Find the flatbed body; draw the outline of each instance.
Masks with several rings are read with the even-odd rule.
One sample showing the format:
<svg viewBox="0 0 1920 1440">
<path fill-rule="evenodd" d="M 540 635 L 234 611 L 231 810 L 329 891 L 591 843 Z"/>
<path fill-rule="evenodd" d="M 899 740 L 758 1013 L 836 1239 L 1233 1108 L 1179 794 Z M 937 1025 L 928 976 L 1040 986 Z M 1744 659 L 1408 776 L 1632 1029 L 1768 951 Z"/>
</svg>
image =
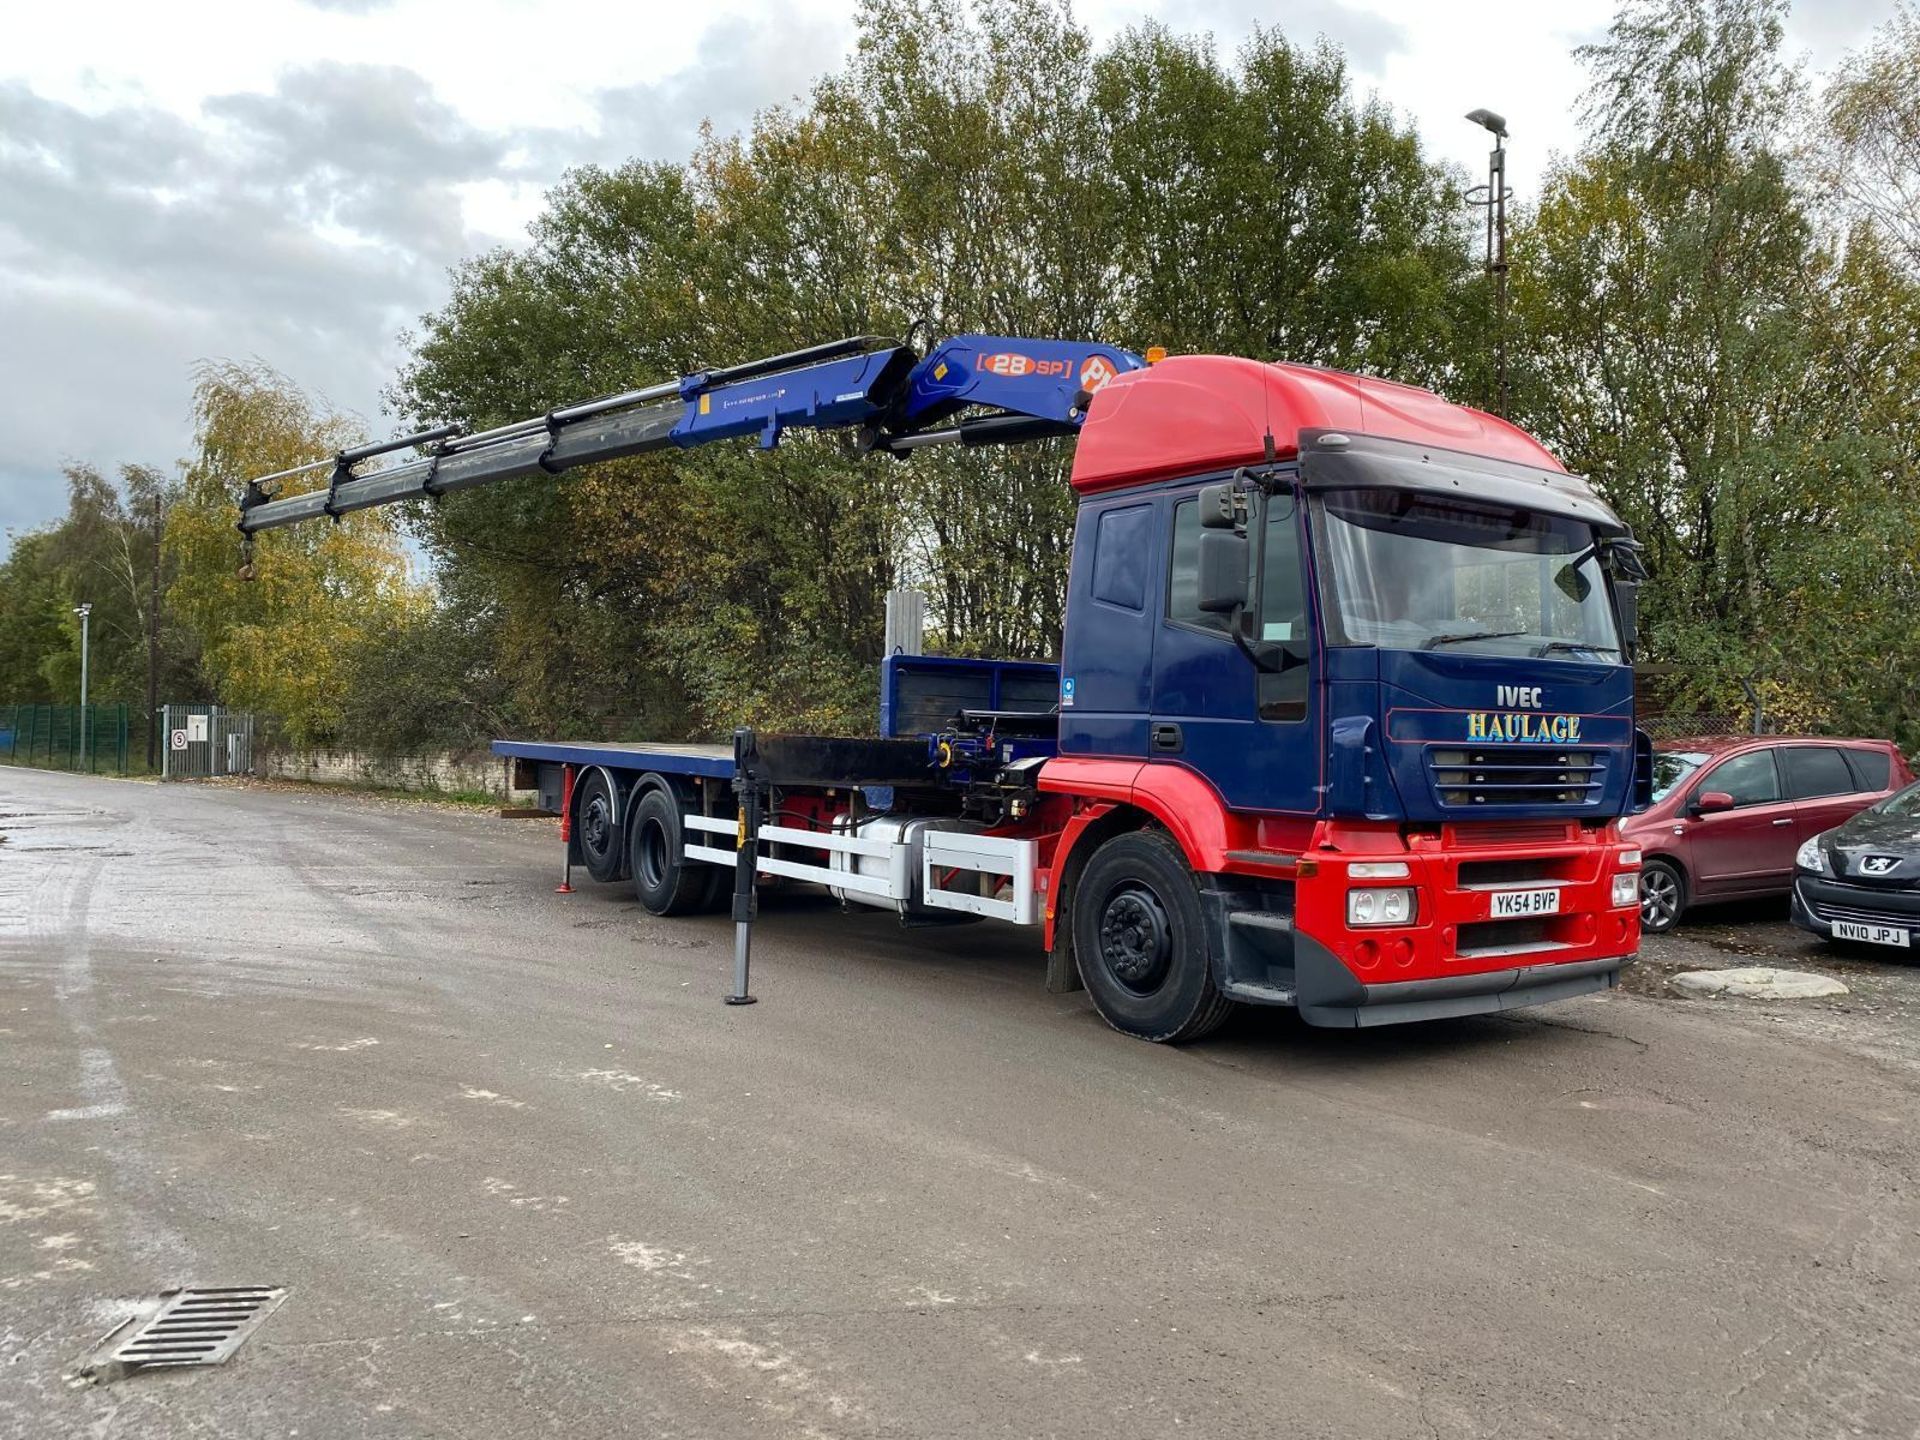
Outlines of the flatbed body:
<svg viewBox="0 0 1920 1440">
<path fill-rule="evenodd" d="M 506 758 L 572 765 L 576 767 L 602 766 L 623 770 L 639 770 L 701 778 L 731 780 L 735 774 L 735 754 L 732 745 L 665 742 L 560 741 L 503 739 L 492 742 L 492 753 Z"/>
</svg>

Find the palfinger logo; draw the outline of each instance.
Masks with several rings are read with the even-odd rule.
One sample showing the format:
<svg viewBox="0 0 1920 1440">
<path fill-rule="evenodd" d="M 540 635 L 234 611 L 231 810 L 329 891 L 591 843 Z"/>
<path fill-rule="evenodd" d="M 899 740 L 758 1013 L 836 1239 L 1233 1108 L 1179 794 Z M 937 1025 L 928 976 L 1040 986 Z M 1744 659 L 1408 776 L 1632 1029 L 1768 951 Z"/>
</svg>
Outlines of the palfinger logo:
<svg viewBox="0 0 1920 1440">
<path fill-rule="evenodd" d="M 1118 374 L 1116 367 L 1105 356 L 1094 355 L 1082 362 L 1078 376 L 1081 389 L 1092 395 Z"/>
</svg>

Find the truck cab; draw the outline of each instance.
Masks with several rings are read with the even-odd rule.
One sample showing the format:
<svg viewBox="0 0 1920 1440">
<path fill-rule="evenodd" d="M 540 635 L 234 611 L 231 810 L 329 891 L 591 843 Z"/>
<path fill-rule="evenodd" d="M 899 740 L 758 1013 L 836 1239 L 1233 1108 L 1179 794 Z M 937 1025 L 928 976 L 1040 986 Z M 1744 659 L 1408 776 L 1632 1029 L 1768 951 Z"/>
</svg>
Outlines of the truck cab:
<svg viewBox="0 0 1920 1440">
<path fill-rule="evenodd" d="M 1047 763 L 1039 788 L 1143 811 L 1176 842 L 1196 878 L 1214 989 L 1232 999 L 1296 1004 L 1314 1024 L 1356 1025 L 1505 1008 L 1609 986 L 1638 946 L 1637 851 L 1617 834 L 1646 770 L 1633 722 L 1630 650 L 1638 563 L 1626 525 L 1537 442 L 1501 420 L 1408 387 L 1313 368 L 1189 356 L 1115 378 L 1094 398 L 1072 470 L 1079 504 L 1061 663 L 1058 758 Z M 1085 876 L 1062 869 L 1054 911 L 1069 918 L 1077 977 L 1146 1004 L 1133 928 L 1142 895 L 1123 881 L 1097 902 L 1068 894 Z M 1171 896 L 1147 901 L 1170 916 Z"/>
</svg>

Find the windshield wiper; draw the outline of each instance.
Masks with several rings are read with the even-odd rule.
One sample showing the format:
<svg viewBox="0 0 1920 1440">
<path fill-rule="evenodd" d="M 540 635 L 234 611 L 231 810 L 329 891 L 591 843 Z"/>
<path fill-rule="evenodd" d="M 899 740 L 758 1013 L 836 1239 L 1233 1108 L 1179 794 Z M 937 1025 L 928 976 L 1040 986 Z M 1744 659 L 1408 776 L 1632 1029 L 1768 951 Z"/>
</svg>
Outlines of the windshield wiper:
<svg viewBox="0 0 1920 1440">
<path fill-rule="evenodd" d="M 1600 644 L 1555 639 L 1544 642 L 1539 653 L 1543 655 L 1557 651 L 1574 652 L 1587 652 L 1615 654 L 1619 653 L 1618 647 Z"/>
<path fill-rule="evenodd" d="M 1484 640 L 1513 638 L 1534 632 L 1522 629 L 1502 632 L 1483 631 L 1441 634 L 1430 637 L 1422 646 L 1422 650 L 1431 650 L 1444 645 Z"/>
</svg>

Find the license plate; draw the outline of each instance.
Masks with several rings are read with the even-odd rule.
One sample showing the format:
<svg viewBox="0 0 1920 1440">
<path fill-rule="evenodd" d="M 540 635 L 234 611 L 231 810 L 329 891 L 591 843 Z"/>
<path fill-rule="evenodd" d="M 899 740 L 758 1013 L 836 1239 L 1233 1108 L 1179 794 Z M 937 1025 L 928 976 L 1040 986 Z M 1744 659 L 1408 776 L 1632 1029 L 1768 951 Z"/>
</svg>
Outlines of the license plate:
<svg viewBox="0 0 1920 1440">
<path fill-rule="evenodd" d="M 1555 914 L 1560 911 L 1561 890 L 1554 888 L 1492 891 L 1490 914 L 1493 919 L 1530 917 Z"/>
<path fill-rule="evenodd" d="M 1844 940 L 1904 948 L 1911 948 L 1910 931 L 1900 927 L 1835 920 L 1832 926 L 1834 938 Z"/>
</svg>

